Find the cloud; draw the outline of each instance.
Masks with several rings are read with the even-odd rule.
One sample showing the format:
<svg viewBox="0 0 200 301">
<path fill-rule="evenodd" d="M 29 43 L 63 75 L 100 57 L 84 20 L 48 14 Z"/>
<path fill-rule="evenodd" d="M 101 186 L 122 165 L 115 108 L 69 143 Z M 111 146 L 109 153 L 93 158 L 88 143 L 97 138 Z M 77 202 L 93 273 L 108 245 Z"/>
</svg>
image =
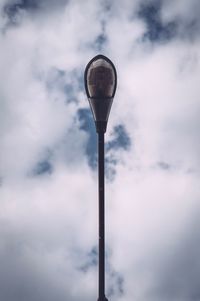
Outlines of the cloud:
<svg viewBox="0 0 200 301">
<path fill-rule="evenodd" d="M 163 23 L 160 14 L 161 6 L 161 2 L 159 1 L 152 1 L 148 3 L 141 3 L 138 13 L 138 16 L 145 22 L 146 26 L 146 31 L 143 36 L 144 41 L 146 39 L 151 41 L 152 42 L 163 42 L 171 40 L 176 34 L 176 28 L 177 26 L 175 21 L 173 22 L 169 22 Z"/>
<path fill-rule="evenodd" d="M 171 1 L 163 1 L 163 3 L 161 11 L 162 19 L 166 21 L 173 20 L 177 20 L 178 22 L 178 29 L 179 35 L 183 39 L 187 39 L 192 40 L 199 39 L 199 21 L 198 14 L 199 16 L 200 7 L 198 1 L 194 0 L 190 2 L 186 0 L 181 1 L 179 0 L 175 2 Z"/>
<path fill-rule="evenodd" d="M 0 244 L 0 299 L 5 301 L 66 300 L 94 300 L 97 296 L 97 216 L 96 133 L 83 86 L 83 75 L 85 66 L 90 59 L 100 51 L 109 56 L 116 66 L 118 75 L 118 86 L 109 120 L 106 136 L 106 162 L 107 166 L 106 197 L 106 250 L 107 274 L 106 289 L 107 297 L 125 301 L 178 300 L 184 301 L 199 300 L 198 282 L 200 270 L 198 265 L 199 241 L 198 236 L 199 188 L 199 73 L 198 3 L 194 1 L 151 1 L 147 4 L 143 1 L 83 1 L 2 1 L 0 5 L 1 15 L 0 99 L 1 103 L 0 122 L 1 137 L 0 172 L 1 177 Z"/>
</svg>

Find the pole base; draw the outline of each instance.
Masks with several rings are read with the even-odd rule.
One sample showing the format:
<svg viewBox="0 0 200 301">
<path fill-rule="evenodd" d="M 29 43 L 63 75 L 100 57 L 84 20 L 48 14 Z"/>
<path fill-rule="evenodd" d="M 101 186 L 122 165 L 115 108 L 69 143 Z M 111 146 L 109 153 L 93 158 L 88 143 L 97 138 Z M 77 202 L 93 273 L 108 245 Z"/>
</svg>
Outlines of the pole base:
<svg viewBox="0 0 200 301">
<path fill-rule="evenodd" d="M 97 301 L 108 301 L 108 300 L 105 296 L 102 298 L 98 298 Z"/>
</svg>

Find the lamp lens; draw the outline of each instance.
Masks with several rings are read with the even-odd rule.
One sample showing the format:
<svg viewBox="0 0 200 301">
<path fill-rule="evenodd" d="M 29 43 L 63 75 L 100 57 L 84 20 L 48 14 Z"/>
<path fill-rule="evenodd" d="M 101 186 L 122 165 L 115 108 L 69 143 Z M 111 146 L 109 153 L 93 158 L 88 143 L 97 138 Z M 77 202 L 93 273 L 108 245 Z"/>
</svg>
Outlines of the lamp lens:
<svg viewBox="0 0 200 301">
<path fill-rule="evenodd" d="M 113 69 L 111 65 L 106 61 L 102 59 L 98 59 L 91 64 L 88 70 L 87 77 L 88 89 L 90 96 L 90 97 L 99 98 L 109 98 L 113 97 L 115 85 L 115 74 Z"/>
</svg>

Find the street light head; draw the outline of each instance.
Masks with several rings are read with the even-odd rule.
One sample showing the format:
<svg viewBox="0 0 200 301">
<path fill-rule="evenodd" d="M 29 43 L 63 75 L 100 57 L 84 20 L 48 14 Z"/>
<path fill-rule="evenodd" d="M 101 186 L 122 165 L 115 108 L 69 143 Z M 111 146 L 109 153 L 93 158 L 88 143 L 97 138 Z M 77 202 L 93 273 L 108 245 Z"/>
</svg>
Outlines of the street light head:
<svg viewBox="0 0 200 301">
<path fill-rule="evenodd" d="M 106 57 L 102 55 L 97 55 L 87 64 L 84 77 L 85 81 L 85 88 L 86 92 L 91 108 L 96 125 L 97 131 L 98 133 L 102 128 L 105 133 L 110 110 L 115 93 L 117 84 L 117 75 L 115 67 L 113 63 Z"/>
</svg>

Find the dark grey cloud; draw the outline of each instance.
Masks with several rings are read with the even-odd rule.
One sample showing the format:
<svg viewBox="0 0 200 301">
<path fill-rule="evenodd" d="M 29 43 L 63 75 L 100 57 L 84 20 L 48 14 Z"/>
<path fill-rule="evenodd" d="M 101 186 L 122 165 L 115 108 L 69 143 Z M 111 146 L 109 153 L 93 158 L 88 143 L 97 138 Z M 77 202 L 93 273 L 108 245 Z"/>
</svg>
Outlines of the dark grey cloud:
<svg viewBox="0 0 200 301">
<path fill-rule="evenodd" d="M 169 170 L 173 167 L 171 165 L 165 162 L 161 161 L 157 163 L 157 166 L 161 169 L 165 170 Z"/>
</svg>

